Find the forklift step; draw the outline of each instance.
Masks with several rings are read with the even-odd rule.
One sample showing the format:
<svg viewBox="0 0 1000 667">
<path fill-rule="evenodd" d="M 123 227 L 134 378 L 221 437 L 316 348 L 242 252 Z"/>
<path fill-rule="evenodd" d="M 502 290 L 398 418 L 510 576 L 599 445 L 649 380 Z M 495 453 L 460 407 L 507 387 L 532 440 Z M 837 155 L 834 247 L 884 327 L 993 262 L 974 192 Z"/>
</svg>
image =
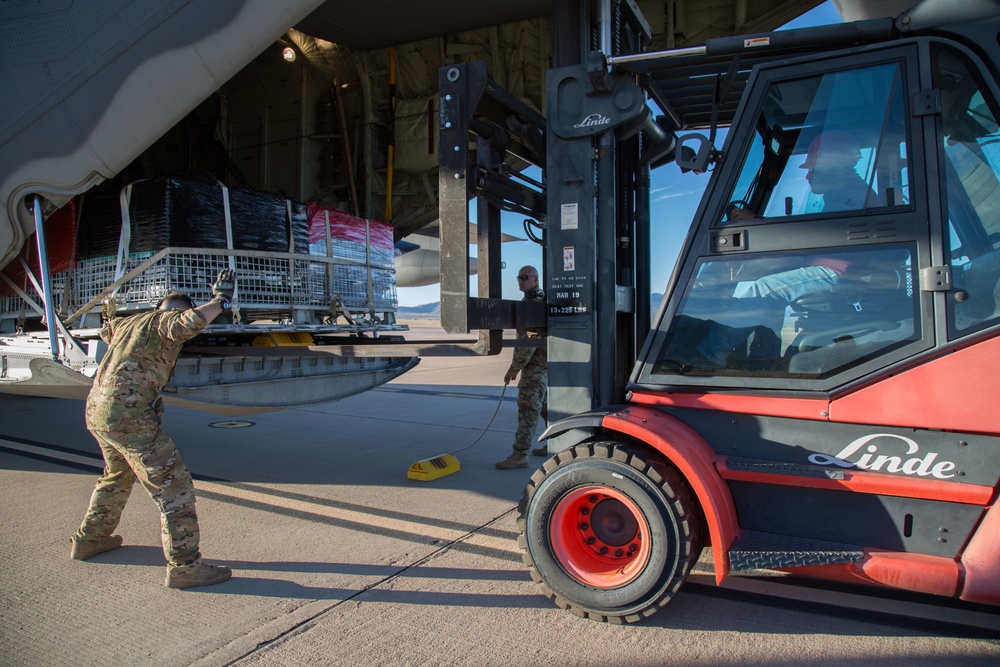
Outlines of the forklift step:
<svg viewBox="0 0 1000 667">
<path fill-rule="evenodd" d="M 749 530 L 744 530 L 740 539 L 735 541 L 729 551 L 732 573 L 750 570 L 769 569 L 859 562 L 863 556 L 863 549 L 858 546 Z"/>
</svg>

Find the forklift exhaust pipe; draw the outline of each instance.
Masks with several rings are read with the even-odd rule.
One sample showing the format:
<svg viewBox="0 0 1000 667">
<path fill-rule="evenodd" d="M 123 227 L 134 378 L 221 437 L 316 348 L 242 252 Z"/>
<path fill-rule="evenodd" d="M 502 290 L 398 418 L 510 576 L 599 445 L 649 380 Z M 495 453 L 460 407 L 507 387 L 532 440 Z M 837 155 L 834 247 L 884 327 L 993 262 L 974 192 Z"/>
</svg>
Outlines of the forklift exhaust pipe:
<svg viewBox="0 0 1000 667">
<path fill-rule="evenodd" d="M 641 132 L 647 143 L 642 159 L 649 165 L 656 166 L 669 161 L 673 157 L 677 144 L 677 136 L 672 130 L 663 126 L 669 121 L 665 116 L 654 117 L 651 110 L 647 108 L 644 114 L 638 119 L 629 125 L 622 128 L 620 139 L 627 139 L 636 133 Z"/>
</svg>

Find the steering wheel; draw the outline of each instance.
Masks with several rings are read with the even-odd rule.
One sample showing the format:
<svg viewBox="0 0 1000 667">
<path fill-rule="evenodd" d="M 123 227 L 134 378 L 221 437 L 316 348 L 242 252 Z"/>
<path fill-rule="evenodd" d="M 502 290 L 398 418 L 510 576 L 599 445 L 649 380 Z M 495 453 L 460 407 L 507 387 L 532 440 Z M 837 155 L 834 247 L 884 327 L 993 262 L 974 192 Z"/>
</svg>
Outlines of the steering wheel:
<svg viewBox="0 0 1000 667">
<path fill-rule="evenodd" d="M 756 217 L 756 215 L 750 211 L 750 204 L 744 200 L 740 199 L 729 201 L 725 210 L 725 221 L 735 221 L 731 213 L 735 210 L 739 210 L 746 211 L 751 214 L 750 217 Z"/>
</svg>

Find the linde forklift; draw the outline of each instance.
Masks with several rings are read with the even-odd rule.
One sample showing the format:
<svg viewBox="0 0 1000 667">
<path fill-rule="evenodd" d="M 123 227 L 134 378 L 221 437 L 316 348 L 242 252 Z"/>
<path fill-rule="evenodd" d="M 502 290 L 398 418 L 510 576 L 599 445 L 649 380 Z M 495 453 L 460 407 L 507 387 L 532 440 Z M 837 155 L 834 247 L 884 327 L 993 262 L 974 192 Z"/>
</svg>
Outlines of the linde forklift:
<svg viewBox="0 0 1000 667">
<path fill-rule="evenodd" d="M 601 3 L 598 17 L 573 13 L 581 3 L 554 3 L 554 56 L 544 117 L 496 85 L 481 64 L 457 65 L 441 69 L 442 322 L 449 331 L 479 330 L 481 352 L 498 353 L 504 328 L 548 324 L 550 458 L 531 477 L 519 509 L 520 545 L 533 578 L 557 605 L 583 617 L 613 623 L 636 622 L 656 612 L 676 594 L 705 546 L 709 546 L 718 584 L 731 575 L 770 569 L 1000 605 L 1000 409 L 1000 69 L 1000 3 L 929 0 L 894 18 L 712 40 L 702 49 L 647 53 L 648 26 L 632 2 Z M 649 312 L 650 168 L 712 173 L 656 317 Z M 501 300 L 499 218 L 502 209 L 524 214 L 544 229 L 546 305 Z M 478 205 L 479 297 L 467 297 L 467 200 L 473 195 Z M 533 181 L 518 173 L 527 163 L 539 166 L 543 178 Z M 720 126 L 731 127 L 722 147 L 714 144 Z"/>
</svg>

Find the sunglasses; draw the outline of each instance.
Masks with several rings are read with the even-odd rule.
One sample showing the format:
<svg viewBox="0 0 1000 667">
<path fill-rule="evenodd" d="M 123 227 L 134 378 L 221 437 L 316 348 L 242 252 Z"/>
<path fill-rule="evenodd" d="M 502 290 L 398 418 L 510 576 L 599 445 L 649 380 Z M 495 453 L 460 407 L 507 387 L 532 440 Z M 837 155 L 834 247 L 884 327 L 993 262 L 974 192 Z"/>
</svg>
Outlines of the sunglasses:
<svg viewBox="0 0 1000 667">
<path fill-rule="evenodd" d="M 525 275 L 521 274 L 523 275 L 518 275 L 517 278 L 518 280 L 523 281 L 536 276 L 529 275 Z"/>
</svg>

